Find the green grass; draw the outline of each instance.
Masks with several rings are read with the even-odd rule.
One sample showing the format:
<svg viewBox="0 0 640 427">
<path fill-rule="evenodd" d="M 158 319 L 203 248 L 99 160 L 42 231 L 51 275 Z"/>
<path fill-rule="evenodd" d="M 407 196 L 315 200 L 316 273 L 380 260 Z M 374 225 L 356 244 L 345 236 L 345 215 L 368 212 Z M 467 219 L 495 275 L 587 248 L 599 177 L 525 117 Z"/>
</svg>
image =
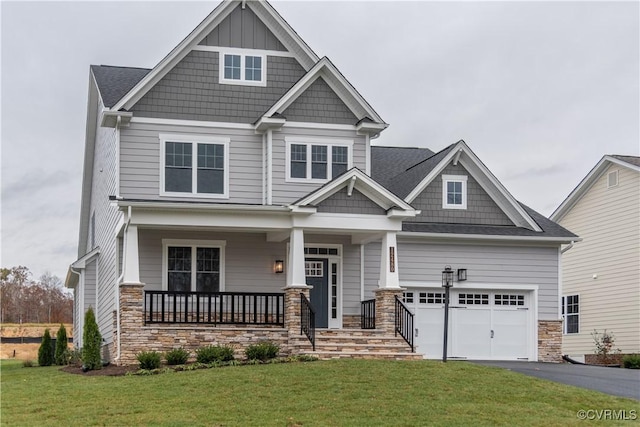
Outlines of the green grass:
<svg viewBox="0 0 640 427">
<path fill-rule="evenodd" d="M 460 362 L 443 363 L 435 361 L 400 362 L 381 361 L 339 360 L 323 362 L 241 366 L 146 376 L 104 377 L 67 374 L 54 367 L 23 368 L 20 362 L 2 361 L 0 365 L 1 403 L 1 424 L 8 426 L 74 425 L 83 426 L 97 425 L 236 426 L 332 426 L 487 425 L 585 425 L 591 422 L 577 419 L 577 411 L 609 409 L 640 412 L 640 402 L 549 382 L 508 371 Z M 606 421 L 606 425 L 616 425 L 615 421 Z"/>
</svg>

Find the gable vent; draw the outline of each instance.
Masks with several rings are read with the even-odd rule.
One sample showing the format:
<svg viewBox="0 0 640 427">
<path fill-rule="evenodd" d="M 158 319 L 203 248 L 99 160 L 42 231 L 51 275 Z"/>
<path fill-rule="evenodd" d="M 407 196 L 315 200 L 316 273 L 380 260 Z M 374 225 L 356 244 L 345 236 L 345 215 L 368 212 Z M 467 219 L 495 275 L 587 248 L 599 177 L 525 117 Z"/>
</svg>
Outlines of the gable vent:
<svg viewBox="0 0 640 427">
<path fill-rule="evenodd" d="M 618 185 L 618 170 L 616 170 L 608 173 L 608 177 L 607 186 L 609 188 L 614 187 Z"/>
</svg>

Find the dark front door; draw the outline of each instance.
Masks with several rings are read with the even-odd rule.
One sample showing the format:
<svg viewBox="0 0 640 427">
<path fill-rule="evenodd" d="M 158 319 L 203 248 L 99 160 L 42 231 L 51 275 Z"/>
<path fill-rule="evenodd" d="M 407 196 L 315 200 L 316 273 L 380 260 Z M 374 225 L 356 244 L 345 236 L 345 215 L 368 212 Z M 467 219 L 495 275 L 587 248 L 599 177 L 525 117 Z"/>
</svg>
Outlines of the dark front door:
<svg viewBox="0 0 640 427">
<path fill-rule="evenodd" d="M 310 302 L 315 312 L 315 326 L 319 328 L 328 328 L 328 259 L 315 259 L 307 258 L 305 261 L 306 284 L 313 287 L 310 292 Z"/>
</svg>

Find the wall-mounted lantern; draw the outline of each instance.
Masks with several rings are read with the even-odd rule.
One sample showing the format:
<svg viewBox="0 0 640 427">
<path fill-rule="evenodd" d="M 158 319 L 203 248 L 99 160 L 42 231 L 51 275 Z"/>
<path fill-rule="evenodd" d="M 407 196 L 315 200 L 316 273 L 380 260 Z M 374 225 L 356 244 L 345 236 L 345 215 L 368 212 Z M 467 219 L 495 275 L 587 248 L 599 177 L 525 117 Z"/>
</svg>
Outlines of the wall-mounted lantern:
<svg viewBox="0 0 640 427">
<path fill-rule="evenodd" d="M 457 272 L 457 279 L 459 282 L 468 280 L 467 279 L 467 269 L 458 269 Z"/>
<path fill-rule="evenodd" d="M 276 274 L 280 274 L 284 272 L 284 261 L 282 260 L 276 260 L 274 264 L 274 271 Z"/>
</svg>

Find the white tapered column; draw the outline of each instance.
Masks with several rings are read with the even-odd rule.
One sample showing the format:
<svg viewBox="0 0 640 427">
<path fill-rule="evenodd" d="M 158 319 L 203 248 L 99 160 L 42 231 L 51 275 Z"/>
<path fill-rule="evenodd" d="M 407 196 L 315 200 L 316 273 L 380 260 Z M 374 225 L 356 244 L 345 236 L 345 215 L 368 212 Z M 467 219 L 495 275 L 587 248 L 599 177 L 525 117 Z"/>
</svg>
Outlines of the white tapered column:
<svg viewBox="0 0 640 427">
<path fill-rule="evenodd" d="M 304 261 L 304 233 L 302 229 L 295 228 L 291 230 L 290 237 L 289 253 L 287 265 L 287 287 L 298 286 L 306 286 L 305 268 Z"/>
<path fill-rule="evenodd" d="M 138 230 L 136 225 L 128 225 L 124 238 L 125 252 L 125 257 L 123 261 L 123 268 L 124 274 L 123 279 L 123 283 L 132 284 L 140 284 L 139 263 L 138 234 Z"/>
<path fill-rule="evenodd" d="M 396 232 L 386 232 L 382 239 L 379 284 L 379 288 L 384 289 L 396 289 L 400 288 L 399 282 L 398 263 L 398 258 L 396 238 Z"/>
</svg>

